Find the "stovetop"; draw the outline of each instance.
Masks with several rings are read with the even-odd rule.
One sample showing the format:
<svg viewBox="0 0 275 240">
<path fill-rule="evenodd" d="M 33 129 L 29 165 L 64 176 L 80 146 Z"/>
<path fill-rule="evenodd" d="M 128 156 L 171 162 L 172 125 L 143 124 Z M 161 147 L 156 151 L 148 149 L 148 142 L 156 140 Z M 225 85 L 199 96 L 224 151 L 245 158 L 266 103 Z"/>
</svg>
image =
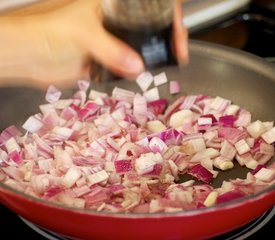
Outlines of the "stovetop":
<svg viewBox="0 0 275 240">
<path fill-rule="evenodd" d="M 55 234 L 40 228 L 17 215 L 2 205 L 0 205 L 0 223 L 1 235 L 6 237 L 6 239 L 10 239 L 33 240 L 31 239 L 40 240 L 44 240 L 48 239 L 53 240 L 64 240 L 64 239 Z M 274 231 L 275 221 L 275 207 L 274 207 L 250 223 L 238 229 L 233 231 L 214 238 L 211 240 L 241 240 L 245 239 L 247 240 L 266 239 L 270 239 L 270 236 L 274 236 L 275 230 Z"/>
</svg>

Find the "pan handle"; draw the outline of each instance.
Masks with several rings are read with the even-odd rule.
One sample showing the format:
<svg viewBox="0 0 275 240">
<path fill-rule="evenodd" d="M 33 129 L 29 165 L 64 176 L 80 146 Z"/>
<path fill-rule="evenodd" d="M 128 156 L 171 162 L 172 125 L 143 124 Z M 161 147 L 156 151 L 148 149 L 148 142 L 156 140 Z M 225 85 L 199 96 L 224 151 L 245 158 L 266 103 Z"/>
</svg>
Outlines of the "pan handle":
<svg viewBox="0 0 275 240">
<path fill-rule="evenodd" d="M 270 18 L 256 13 L 242 13 L 244 14 L 240 14 L 236 17 L 237 21 L 244 22 L 252 23 L 256 23 L 259 24 L 264 31 L 272 35 L 275 35 L 275 19 Z"/>
</svg>

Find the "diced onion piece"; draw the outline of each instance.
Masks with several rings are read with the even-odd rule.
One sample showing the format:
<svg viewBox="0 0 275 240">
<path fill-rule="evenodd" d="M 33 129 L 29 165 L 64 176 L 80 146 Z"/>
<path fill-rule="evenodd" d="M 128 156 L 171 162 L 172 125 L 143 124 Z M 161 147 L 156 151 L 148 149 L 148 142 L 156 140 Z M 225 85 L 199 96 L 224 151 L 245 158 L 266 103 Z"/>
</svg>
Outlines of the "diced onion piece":
<svg viewBox="0 0 275 240">
<path fill-rule="evenodd" d="M 242 140 L 241 140 L 236 143 L 235 144 L 236 149 L 239 154 L 241 155 L 246 153 L 250 151 L 250 147 L 249 146 L 243 138 Z"/>
<path fill-rule="evenodd" d="M 212 103 L 210 105 L 211 108 L 222 112 L 229 106 L 231 102 L 229 100 L 222 98 L 218 96 L 212 101 Z"/>
<path fill-rule="evenodd" d="M 168 162 L 172 175 L 176 178 L 174 179 L 178 179 L 178 174 L 179 170 L 177 166 L 172 160 L 168 160 Z"/>
<path fill-rule="evenodd" d="M 143 96 L 137 95 L 134 97 L 133 104 L 133 115 L 137 117 L 137 121 L 138 120 L 143 117 L 144 117 L 145 121 L 147 120 L 146 113 L 147 115 L 147 102 L 145 97 Z"/>
<path fill-rule="evenodd" d="M 250 161 L 245 162 L 245 166 L 250 169 L 254 169 L 259 165 L 258 161 L 257 161 L 253 159 L 248 160 Z"/>
<path fill-rule="evenodd" d="M 98 183 L 103 182 L 108 179 L 109 175 L 108 174 L 105 170 L 100 170 L 102 171 L 99 171 L 93 174 L 87 176 L 88 181 L 93 185 Z"/>
<path fill-rule="evenodd" d="M 115 168 L 117 173 L 120 173 L 118 174 L 129 172 L 131 169 L 132 171 L 132 165 L 131 160 L 116 160 L 114 163 Z"/>
<path fill-rule="evenodd" d="M 225 113 L 227 115 L 236 115 L 240 108 L 239 106 L 232 104 L 230 105 L 226 108 Z"/>
<path fill-rule="evenodd" d="M 136 142 L 136 144 L 141 146 L 146 147 L 149 145 L 149 141 L 147 137 L 142 139 L 141 139 Z"/>
<path fill-rule="evenodd" d="M 4 145 L 5 145 L 6 148 L 8 153 L 10 153 L 14 151 L 19 152 L 20 152 L 21 148 L 17 142 L 14 137 L 12 137 L 6 141 Z"/>
<path fill-rule="evenodd" d="M 209 158 L 213 158 L 219 156 L 220 152 L 213 148 L 207 148 L 197 153 L 191 158 L 191 162 L 197 162 L 202 160 L 200 159 Z"/>
<path fill-rule="evenodd" d="M 41 129 L 43 126 L 43 122 L 35 116 L 30 116 L 22 126 L 25 130 L 29 132 L 34 133 Z"/>
<path fill-rule="evenodd" d="M 137 77 L 136 82 L 144 93 L 145 92 L 147 91 L 149 87 L 152 83 L 154 79 L 151 73 L 147 71 L 142 73 Z"/>
<path fill-rule="evenodd" d="M 192 106 L 196 106 L 194 104 L 198 97 L 199 96 L 192 95 L 187 96 L 185 97 L 183 102 L 182 103 L 179 107 L 179 109 L 191 109 Z"/>
<path fill-rule="evenodd" d="M 249 152 L 247 153 L 242 155 L 236 154 L 236 155 L 235 157 L 238 162 L 241 166 L 242 166 L 246 165 L 244 164 L 252 160 L 253 159 L 251 154 Z"/>
<path fill-rule="evenodd" d="M 51 85 L 50 85 L 47 90 L 46 95 L 45 97 L 47 102 L 52 103 L 56 102 L 57 101 L 58 101 L 62 94 L 61 91 L 58 90 L 55 86 Z"/>
<path fill-rule="evenodd" d="M 262 168 L 265 168 L 265 165 L 261 164 L 260 164 L 254 169 L 253 170 L 251 173 L 254 175 Z"/>
<path fill-rule="evenodd" d="M 226 170 L 232 169 L 234 166 L 233 162 L 223 157 L 219 156 L 220 157 L 215 158 L 213 164 L 214 162 L 214 166 L 220 169 L 225 171 Z"/>
<path fill-rule="evenodd" d="M 90 85 L 90 82 L 86 80 L 78 80 L 77 82 L 78 86 L 81 91 L 87 91 Z"/>
<path fill-rule="evenodd" d="M 22 157 L 21 156 L 18 151 L 15 150 L 11 152 L 10 151 L 9 156 L 13 161 L 14 162 L 17 164 L 21 164 L 23 161 Z"/>
<path fill-rule="evenodd" d="M 195 138 L 197 139 L 192 139 L 183 142 L 180 148 L 180 151 L 188 155 L 192 155 L 198 152 L 205 150 L 206 148 L 205 142 L 203 138 Z"/>
<path fill-rule="evenodd" d="M 55 133 L 65 139 L 69 139 L 73 133 L 73 129 L 69 128 L 56 126 L 52 131 L 54 132 L 52 133 Z"/>
<path fill-rule="evenodd" d="M 224 157 L 230 160 L 234 160 L 233 159 L 235 156 L 237 152 L 237 151 L 234 146 L 227 141 L 225 141 L 227 140 L 223 141 L 222 146 L 220 150 L 220 154 Z"/>
<path fill-rule="evenodd" d="M 267 122 L 263 122 L 263 124 L 265 128 L 266 132 L 267 131 L 273 128 L 274 124 L 274 122 L 273 121 L 269 121 Z"/>
<path fill-rule="evenodd" d="M 163 72 L 159 74 L 154 76 L 154 84 L 155 86 L 159 86 L 164 84 L 168 82 L 168 80 L 165 72 Z"/>
<path fill-rule="evenodd" d="M 50 171 L 53 167 L 53 159 L 51 158 L 49 159 L 44 159 L 38 160 L 38 165 L 40 169 L 46 171 L 44 172 Z"/>
<path fill-rule="evenodd" d="M 157 137 L 154 137 L 150 140 L 149 147 L 155 154 L 157 152 L 162 153 L 166 151 L 168 147 L 167 146 L 161 139 Z"/>
<path fill-rule="evenodd" d="M 68 188 L 72 187 L 81 176 L 81 170 L 76 167 L 72 167 L 74 166 L 70 167 L 66 174 L 65 175 L 62 180 L 62 185 L 66 187 L 67 188 Z"/>
<path fill-rule="evenodd" d="M 198 120 L 198 125 L 209 125 L 207 124 L 211 125 L 212 123 L 212 118 L 206 117 L 200 117 Z"/>
<path fill-rule="evenodd" d="M 168 104 L 168 100 L 164 99 L 159 99 L 155 101 L 152 101 L 148 102 L 148 109 L 152 111 L 155 115 L 158 115 L 163 114 Z"/>
<path fill-rule="evenodd" d="M 163 180 L 162 178 L 162 183 L 166 184 L 170 184 L 174 183 L 175 178 L 170 174 L 168 173 L 167 172 L 164 176 Z"/>
<path fill-rule="evenodd" d="M 150 213 L 154 213 L 159 212 L 163 209 L 163 206 L 162 208 L 158 199 L 154 199 L 150 201 L 149 210 Z"/>
<path fill-rule="evenodd" d="M 273 127 L 273 128 L 262 134 L 261 137 L 269 144 L 271 144 L 275 142 L 275 127 Z"/>
<path fill-rule="evenodd" d="M 169 90 L 170 94 L 175 94 L 180 93 L 181 89 L 180 90 L 180 85 L 179 81 L 173 80 L 174 81 L 170 81 L 169 84 Z"/>
<path fill-rule="evenodd" d="M 252 138 L 247 138 L 246 141 L 250 148 L 254 148 L 253 147 L 255 143 L 255 139 L 251 137 Z"/>
<path fill-rule="evenodd" d="M 213 160 L 209 158 L 203 158 L 200 162 L 200 164 L 211 172 L 214 174 L 212 175 L 218 174 L 218 172 L 214 171 L 213 170 Z"/>
<path fill-rule="evenodd" d="M 113 90 L 112 95 L 114 98 L 120 101 L 125 101 L 131 103 L 132 103 L 135 95 L 135 93 L 131 91 L 117 87 L 116 86 Z"/>
<path fill-rule="evenodd" d="M 259 152 L 262 154 L 273 156 L 274 156 L 274 147 L 271 145 L 264 143 L 260 143 L 260 147 Z"/>
<path fill-rule="evenodd" d="M 92 100 L 97 100 L 95 99 L 107 97 L 107 94 L 103 92 L 97 91 L 93 89 L 91 89 L 89 93 L 88 98 Z"/>
<path fill-rule="evenodd" d="M 145 97 L 146 98 L 148 102 L 155 101 L 160 99 L 159 92 L 158 88 L 154 87 L 156 88 L 153 88 L 143 93 L 143 97 L 144 95 Z"/>
<path fill-rule="evenodd" d="M 53 103 L 53 104 L 56 110 L 57 109 L 63 109 L 69 107 L 73 102 L 73 100 L 71 99 L 59 99 L 59 100 Z"/>
<path fill-rule="evenodd" d="M 211 181 L 213 177 L 213 174 L 208 170 L 200 164 L 198 164 L 190 168 L 187 172 L 189 174 L 195 177 L 199 180 L 209 184 Z"/>
<path fill-rule="evenodd" d="M 6 141 L 10 138 L 12 137 L 16 137 L 21 135 L 21 133 L 17 127 L 13 125 L 10 126 L 5 129 L 4 129 L 0 135 L 0 145 Z"/>
<path fill-rule="evenodd" d="M 261 136 L 265 131 L 265 127 L 263 123 L 259 120 L 256 121 L 247 126 L 247 128 L 246 128 L 248 132 L 253 138 L 257 138 Z"/>
<path fill-rule="evenodd" d="M 234 126 L 237 127 L 247 127 L 250 123 L 251 125 L 251 113 L 246 110 L 242 109 L 241 109 L 238 115 L 238 117 L 236 121 L 234 122 Z"/>
<path fill-rule="evenodd" d="M 184 110 L 181 110 L 172 114 L 170 118 L 169 125 L 170 126 L 174 128 L 177 128 L 183 126 L 183 124 L 190 120 L 192 118 L 193 114 L 191 110 L 187 109 L 182 109 Z"/>
<path fill-rule="evenodd" d="M 215 205 L 218 195 L 218 192 L 217 191 L 213 191 L 209 193 L 207 197 L 203 203 L 206 207 L 209 207 Z"/>
<path fill-rule="evenodd" d="M 219 124 L 223 126 L 233 127 L 234 125 L 235 120 L 236 122 L 237 117 L 233 115 L 223 115 L 225 116 L 221 116 L 219 119 Z"/>
<path fill-rule="evenodd" d="M 146 126 L 148 130 L 154 133 L 162 132 L 162 131 L 166 130 L 166 127 L 161 121 L 157 120 L 152 120 L 154 121 L 150 121 L 146 123 Z"/>
<path fill-rule="evenodd" d="M 268 169 L 263 167 L 263 168 L 260 169 L 254 176 L 258 179 L 262 181 L 269 182 L 273 180 L 275 176 L 275 171 L 274 167 L 273 169 Z"/>
<path fill-rule="evenodd" d="M 160 154 L 149 153 L 147 154 L 141 154 L 141 156 L 140 157 L 136 159 L 135 164 L 135 169 L 138 174 L 141 175 L 152 172 L 154 168 L 154 165 L 158 163 L 161 163 L 163 160 Z"/>
<path fill-rule="evenodd" d="M 244 193 L 240 191 L 232 190 L 233 191 L 229 191 L 222 194 L 217 197 L 217 204 L 219 204 L 231 201 L 237 199 L 238 199 L 245 196 L 245 194 Z"/>
</svg>

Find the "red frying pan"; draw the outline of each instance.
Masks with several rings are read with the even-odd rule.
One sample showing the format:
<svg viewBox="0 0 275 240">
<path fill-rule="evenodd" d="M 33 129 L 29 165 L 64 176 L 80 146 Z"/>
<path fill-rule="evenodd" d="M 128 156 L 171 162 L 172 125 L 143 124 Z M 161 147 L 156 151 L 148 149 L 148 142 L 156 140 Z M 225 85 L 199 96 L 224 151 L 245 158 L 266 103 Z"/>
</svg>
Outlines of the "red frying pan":
<svg viewBox="0 0 275 240">
<path fill-rule="evenodd" d="M 237 228 L 253 220 L 275 205 L 275 185 L 253 195 L 227 203 L 208 208 L 175 213 L 137 214 L 100 213 L 88 210 L 80 210 L 61 206 L 28 196 L 0 183 L 0 201 L 5 205 L 22 217 L 41 227 L 73 239 L 200 239 L 204 239 L 219 235 Z M 221 96 L 228 99 L 250 111 L 255 120 L 270 121 L 275 120 L 274 104 L 275 100 L 275 66 L 258 57 L 241 51 L 218 45 L 210 44 L 198 41 L 190 41 L 190 65 L 179 70 L 176 66 L 156 70 L 157 72 L 165 71 L 169 79 L 181 80 L 182 94 L 188 95 L 201 93 L 214 96 Z M 15 121 L 20 124 L 31 114 L 37 112 L 39 104 L 43 102 L 44 94 L 34 89 L 16 88 L 0 89 L 0 107 L 2 111 L 1 124 L 2 129 Z M 103 82 L 94 87 L 110 92 L 114 86 L 120 86 L 124 88 L 137 89 L 134 83 L 127 81 L 119 81 L 115 82 Z M 232 170 L 226 172 L 216 179 L 213 184 L 218 186 L 222 180 L 245 176 L 247 170 L 237 167 Z M 162 89 L 161 96 L 173 100 L 170 95 Z"/>
</svg>

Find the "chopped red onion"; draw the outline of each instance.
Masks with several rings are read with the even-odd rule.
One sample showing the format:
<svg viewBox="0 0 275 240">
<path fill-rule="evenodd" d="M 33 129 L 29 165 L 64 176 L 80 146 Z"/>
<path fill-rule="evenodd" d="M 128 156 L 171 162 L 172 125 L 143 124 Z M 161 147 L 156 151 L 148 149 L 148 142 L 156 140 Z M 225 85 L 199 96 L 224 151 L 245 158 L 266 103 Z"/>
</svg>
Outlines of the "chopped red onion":
<svg viewBox="0 0 275 240">
<path fill-rule="evenodd" d="M 116 160 L 114 163 L 116 171 L 116 172 L 120 174 L 128 172 L 132 170 L 132 164 L 131 160 Z"/>
<path fill-rule="evenodd" d="M 234 125 L 235 120 L 236 122 L 237 117 L 233 115 L 225 115 L 219 118 L 219 124 L 220 124 L 225 127 L 233 127 Z"/>
<path fill-rule="evenodd" d="M 154 84 L 155 86 L 159 86 L 164 84 L 168 82 L 168 80 L 165 72 L 163 72 L 159 74 L 154 76 Z"/>
<path fill-rule="evenodd" d="M 275 142 L 275 127 L 273 127 L 273 128 L 262 134 L 261 137 L 269 144 L 271 144 Z"/>
<path fill-rule="evenodd" d="M 264 167 L 262 168 L 255 173 L 257 174 L 254 174 L 255 177 L 260 180 L 265 182 L 269 182 L 273 180 L 275 177 L 275 169 L 268 169 Z"/>
<path fill-rule="evenodd" d="M 34 133 L 41 129 L 43 126 L 43 122 L 42 124 L 41 120 L 34 116 L 30 116 L 27 120 L 23 125 L 22 128 L 23 128 L 27 131 L 31 133 Z"/>
<path fill-rule="evenodd" d="M 156 88 L 153 88 L 143 93 L 143 95 L 147 100 L 148 102 L 155 101 L 160 99 L 159 92 L 158 88 L 154 87 Z"/>
<path fill-rule="evenodd" d="M 235 147 L 238 153 L 239 154 L 241 155 L 246 153 L 250 151 L 250 148 L 246 141 L 243 139 L 241 139 L 241 140 L 235 143 Z"/>
<path fill-rule="evenodd" d="M 199 180 L 209 184 L 211 181 L 213 177 L 213 174 L 208 170 L 200 164 L 198 164 L 194 166 L 189 169 L 188 169 L 187 173 L 193 176 Z"/>
<path fill-rule="evenodd" d="M 149 109 L 156 115 L 158 115 L 163 114 L 168 105 L 168 101 L 165 99 L 159 99 L 157 100 L 148 102 L 147 105 L 148 103 L 148 109 Z"/>
<path fill-rule="evenodd" d="M 231 191 L 224 193 L 218 196 L 217 199 L 217 204 L 219 204 L 234 200 L 238 199 L 245 196 L 246 195 L 242 192 L 238 191 Z"/>
<path fill-rule="evenodd" d="M 157 152 L 162 153 L 163 153 L 167 150 L 167 146 L 161 139 L 157 137 L 153 137 L 150 141 L 149 144 L 149 148 L 150 148 L 152 152 L 157 153 Z"/>
<path fill-rule="evenodd" d="M 179 81 L 177 81 L 173 80 L 175 81 L 170 81 L 169 84 L 169 90 L 170 94 L 175 94 L 180 93 L 180 85 Z"/>
<path fill-rule="evenodd" d="M 16 126 L 12 125 L 3 130 L 1 134 L 0 135 L 0 145 L 7 141 L 9 138 L 14 137 L 20 136 L 22 134 L 21 132 Z"/>
<path fill-rule="evenodd" d="M 152 83 L 154 79 L 151 73 L 147 71 L 142 73 L 137 77 L 136 82 L 139 86 L 143 92 L 146 92 Z"/>
<path fill-rule="evenodd" d="M 168 106 L 168 100 L 160 98 L 158 88 L 148 89 L 154 80 L 156 86 L 167 82 L 167 76 L 163 73 L 154 77 L 148 72 L 138 77 L 137 81 L 143 92 L 142 94 L 116 87 L 110 96 L 92 89 L 88 94 L 89 82 L 78 81 L 79 89 L 70 99 L 60 99 L 62 93 L 51 85 L 46 94 L 47 104 L 40 105 L 41 112 L 30 117 L 23 125 L 24 133 L 14 126 L 5 129 L 0 135 L 0 181 L 7 185 L 32 196 L 79 208 L 88 208 L 96 211 L 119 212 L 163 212 L 186 211 L 196 208 L 208 207 L 254 193 L 275 183 L 275 166 L 267 164 L 274 155 L 274 122 L 251 121 L 251 113 L 223 98 L 204 95 L 181 96 Z M 240 179 L 225 181 L 220 188 L 214 188 L 209 185 L 219 172 L 217 170 L 225 171 L 234 168 L 234 158 L 240 165 L 253 170 L 245 179 Z M 188 174 L 207 184 L 197 185 L 194 180 L 179 184 L 179 174 L 184 175 Z M 176 82 L 170 81 L 170 86 Z M 178 89 L 173 89 L 172 94 Z"/>
<path fill-rule="evenodd" d="M 52 85 L 50 85 L 48 89 L 45 97 L 46 101 L 50 103 L 54 103 L 54 102 L 58 101 L 62 94 L 61 91 L 60 91 L 55 87 Z"/>
<path fill-rule="evenodd" d="M 78 80 L 78 86 L 81 91 L 87 91 L 90 85 L 90 82 L 86 80 Z"/>
</svg>

